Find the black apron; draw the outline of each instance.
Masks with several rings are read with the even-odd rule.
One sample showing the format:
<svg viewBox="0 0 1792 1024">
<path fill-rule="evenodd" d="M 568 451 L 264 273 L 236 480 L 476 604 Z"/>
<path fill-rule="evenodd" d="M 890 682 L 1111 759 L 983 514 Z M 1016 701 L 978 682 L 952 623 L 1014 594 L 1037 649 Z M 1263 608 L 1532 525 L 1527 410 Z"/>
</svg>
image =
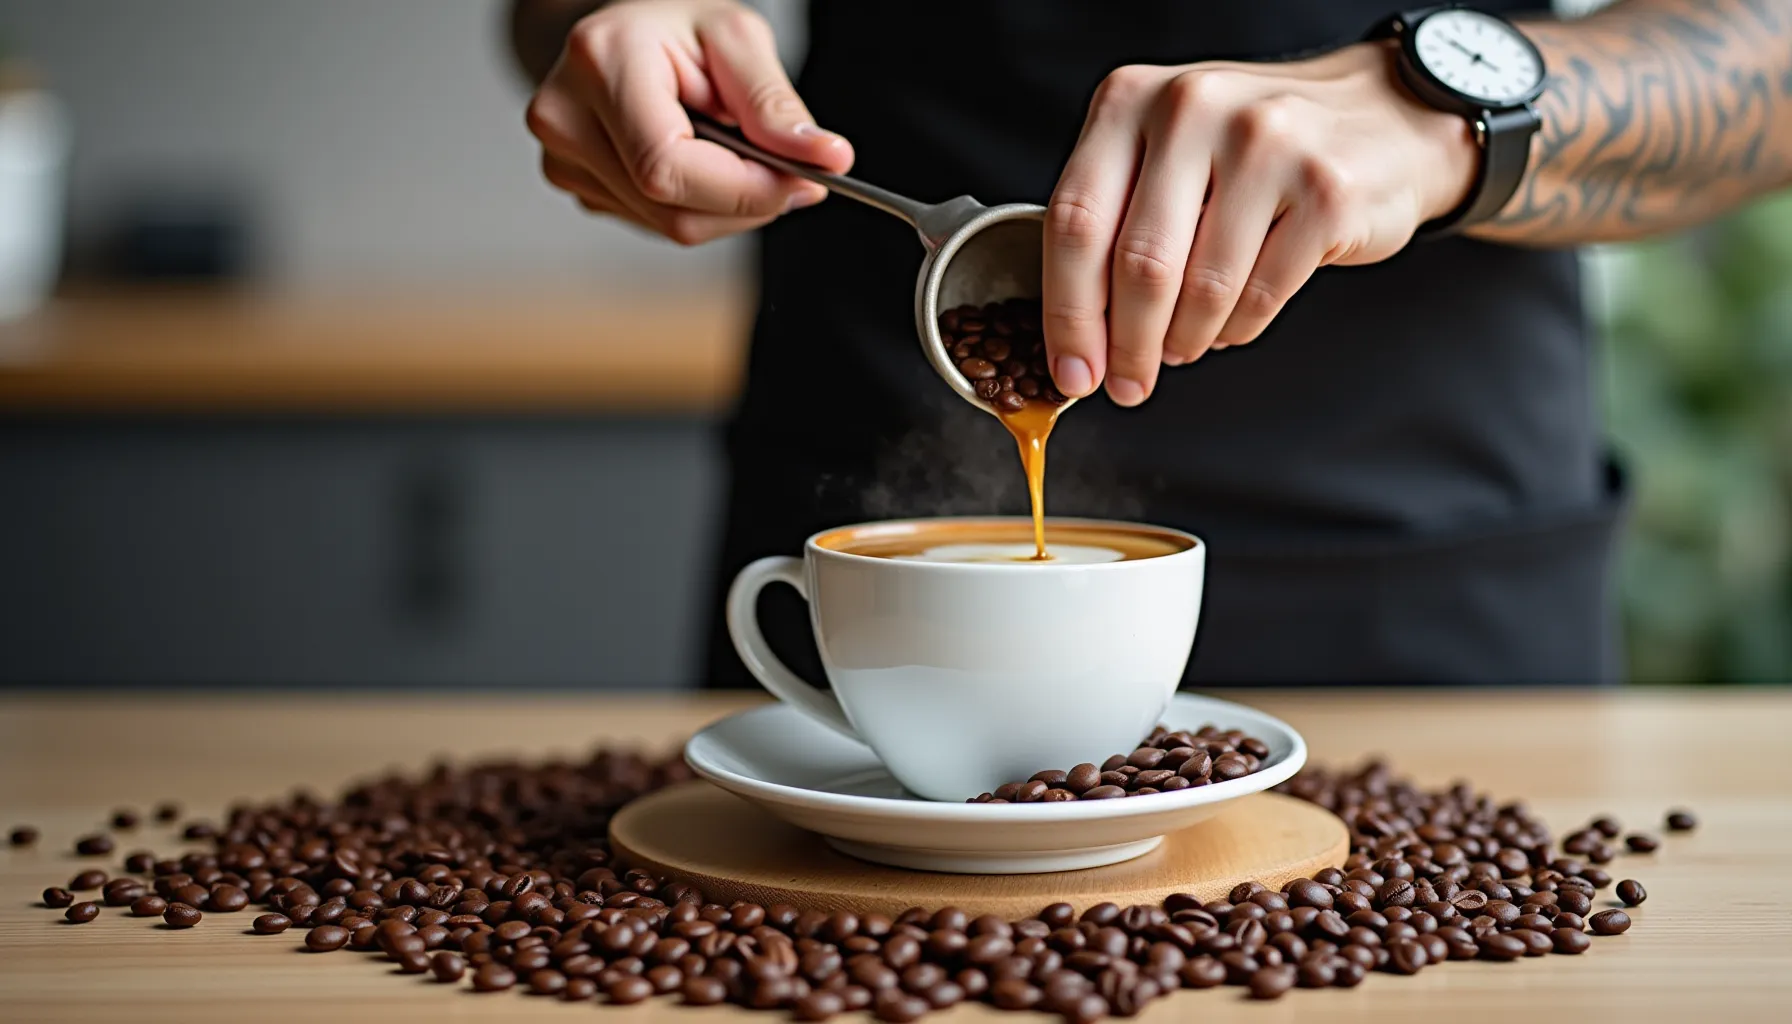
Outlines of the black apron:
<svg viewBox="0 0 1792 1024">
<path fill-rule="evenodd" d="M 1129 411 L 1096 395 L 1067 413 L 1050 442 L 1046 498 L 1049 514 L 1118 518 L 1186 528 L 1210 544 L 1205 603 L 1186 682 L 1207 684 L 1608 682 L 1619 672 L 1606 570 L 1624 488 L 1601 446 L 1575 256 L 1456 239 L 1416 244 L 1378 266 L 1321 269 L 1257 342 L 1165 371 L 1151 400 Z M 744 395 L 726 434 L 730 476 L 722 550 L 712 602 L 708 685 L 751 686 L 722 625 L 721 596 L 738 568 L 763 554 L 798 554 L 804 537 L 820 529 L 875 518 L 1027 511 L 1019 456 L 1001 425 L 948 392 L 922 358 L 912 323 L 913 285 L 923 250 L 906 224 L 835 197 L 763 231 L 761 296 Z M 1286 57 L 1350 42 L 1387 11 L 1387 0 L 1000 0 L 890 4 L 811 0 L 810 55 L 798 86 L 820 123 L 852 139 L 862 178 L 932 202 L 967 193 L 987 203 L 1046 201 L 1077 136 L 1092 91 L 1117 66 Z M 760 603 L 768 638 L 794 669 L 821 682 L 805 608 L 788 588 L 770 587 Z"/>
</svg>

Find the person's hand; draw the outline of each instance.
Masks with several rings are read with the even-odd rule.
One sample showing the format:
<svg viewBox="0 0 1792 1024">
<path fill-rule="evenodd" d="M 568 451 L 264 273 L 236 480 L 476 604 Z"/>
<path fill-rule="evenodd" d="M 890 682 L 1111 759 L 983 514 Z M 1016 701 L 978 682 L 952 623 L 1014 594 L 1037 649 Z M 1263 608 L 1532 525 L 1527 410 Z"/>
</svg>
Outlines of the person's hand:
<svg viewBox="0 0 1792 1024">
<path fill-rule="evenodd" d="M 1378 262 L 1401 250 L 1421 223 L 1448 212 L 1465 199 L 1480 157 L 1465 119 L 1423 106 L 1398 85 L 1391 51 L 1383 44 L 1358 44 L 1312 60 L 1277 64 L 1206 63 L 1177 67 L 1133 66 L 1114 71 L 1095 93 L 1082 134 L 1052 196 L 1045 227 L 1044 327 L 1054 382 L 1068 396 L 1090 395 L 1105 379 L 1109 396 L 1122 406 L 1135 406 L 1150 396 L 1162 365 L 1185 365 L 1214 349 L 1255 339 L 1319 266 Z"/>
<path fill-rule="evenodd" d="M 818 203 L 826 194 L 822 187 L 772 170 L 709 141 L 696 139 L 684 106 L 739 125 L 749 139 L 774 153 L 836 172 L 849 170 L 854 154 L 845 139 L 817 127 L 781 67 L 770 28 L 758 13 L 732 0 L 619 0 L 576 23 L 562 55 L 529 104 L 526 123 L 543 148 L 543 175 L 590 211 L 616 215 L 687 246 L 760 227 L 786 211 Z"/>
</svg>

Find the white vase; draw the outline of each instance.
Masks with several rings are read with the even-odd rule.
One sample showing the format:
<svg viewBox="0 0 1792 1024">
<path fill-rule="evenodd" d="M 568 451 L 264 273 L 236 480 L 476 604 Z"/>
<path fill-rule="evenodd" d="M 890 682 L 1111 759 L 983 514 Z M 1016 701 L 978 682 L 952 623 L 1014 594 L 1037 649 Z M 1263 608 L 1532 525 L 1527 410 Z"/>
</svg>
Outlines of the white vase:
<svg viewBox="0 0 1792 1024">
<path fill-rule="evenodd" d="M 20 318 L 41 305 L 54 286 L 61 258 L 65 172 L 70 145 L 69 121 L 60 102 L 46 92 L 34 90 L 0 91 L 0 322 Z"/>
</svg>

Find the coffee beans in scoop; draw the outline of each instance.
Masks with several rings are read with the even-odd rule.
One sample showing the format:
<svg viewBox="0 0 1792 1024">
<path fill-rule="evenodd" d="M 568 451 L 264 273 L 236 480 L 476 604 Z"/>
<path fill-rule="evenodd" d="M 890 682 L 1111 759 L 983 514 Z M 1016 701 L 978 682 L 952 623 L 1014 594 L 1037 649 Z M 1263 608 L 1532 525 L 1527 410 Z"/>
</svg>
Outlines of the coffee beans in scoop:
<svg viewBox="0 0 1792 1024">
<path fill-rule="evenodd" d="M 1000 804 L 1094 800 L 1150 795 L 1187 789 L 1240 778 L 1260 770 L 1269 753 L 1267 744 L 1238 730 L 1222 730 L 1210 723 L 1191 733 L 1158 726 L 1139 747 L 1128 754 L 1114 754 L 1099 766 L 1087 762 L 1066 770 L 1043 770 L 1025 781 L 1006 783 L 991 792 L 968 799 L 968 803 Z"/>
<path fill-rule="evenodd" d="M 352 788 L 334 803 L 305 796 L 233 808 L 204 849 L 160 860 L 102 883 L 111 897 L 149 885 L 162 908 L 166 928 L 141 933 L 145 942 L 165 930 L 214 926 L 200 907 L 235 907 L 238 892 L 262 909 L 244 940 L 387 960 L 398 969 L 494 998 L 507 991 L 618 1006 L 657 1000 L 697 1007 L 727 1003 L 809 1021 L 861 1010 L 882 1021 L 908 1021 L 962 1002 L 1050 1013 L 1076 1023 L 1137 1014 L 1171 993 L 1232 985 L 1258 1000 L 1278 1000 L 1294 989 L 1353 988 L 1373 970 L 1394 978 L 1425 973 L 1446 960 L 1507 962 L 1623 944 L 1637 910 L 1594 909 L 1595 894 L 1613 883 L 1608 873 L 1558 846 L 1544 824 L 1518 803 L 1502 803 L 1461 783 L 1438 791 L 1418 788 L 1378 762 L 1347 773 L 1313 766 L 1278 788 L 1334 812 L 1349 828 L 1346 863 L 1276 887 L 1244 881 L 1218 901 L 1183 893 L 1139 906 L 1053 904 L 1019 920 L 974 916 L 958 908 L 914 908 L 897 915 L 710 900 L 696 887 L 614 862 L 606 837 L 610 817 L 630 800 L 691 774 L 682 763 L 601 750 L 587 761 L 439 767 L 416 778 L 387 777 Z M 1268 753 L 1250 737 L 1210 727 L 1190 733 L 1155 731 L 1144 746 L 1104 764 L 1038 774 L 1027 788 L 1085 799 L 1107 769 L 1131 780 L 1190 750 L 1175 772 L 1198 756 L 1262 761 Z M 43 900 L 78 923 L 97 919 L 101 906 L 53 888 Z M 1617 891 L 1623 902 L 1642 903 L 1642 885 L 1626 878 Z M 1106 782 L 1126 794 L 1155 786 Z"/>
<path fill-rule="evenodd" d="M 1046 360 L 1038 299 L 1015 298 L 980 306 L 966 305 L 947 310 L 939 319 L 940 332 L 951 359 L 979 397 L 1003 412 L 1017 412 L 1034 400 L 1058 406 L 1067 400 L 1053 385 Z"/>
</svg>

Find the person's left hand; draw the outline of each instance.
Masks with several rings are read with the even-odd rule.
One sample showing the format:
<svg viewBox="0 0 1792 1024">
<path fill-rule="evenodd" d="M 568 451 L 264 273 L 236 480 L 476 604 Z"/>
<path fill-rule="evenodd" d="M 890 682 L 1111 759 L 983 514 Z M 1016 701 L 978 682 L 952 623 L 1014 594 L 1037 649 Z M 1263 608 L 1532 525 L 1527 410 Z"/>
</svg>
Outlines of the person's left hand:
<svg viewBox="0 0 1792 1024">
<path fill-rule="evenodd" d="M 1052 377 L 1066 396 L 1088 395 L 1106 379 L 1109 396 L 1121 406 L 1136 406 L 1151 394 L 1161 365 L 1192 363 L 1210 349 L 1252 341 L 1319 266 L 1379 262 L 1403 248 L 1420 224 L 1453 210 L 1468 194 L 1480 157 L 1465 119 L 1424 106 L 1399 85 L 1390 46 L 1370 42 L 1290 64 L 1204 63 L 1177 67 L 1129 66 L 1109 74 L 1094 96 L 1083 131 L 1050 201 L 1046 220 L 1043 314 Z"/>
</svg>

